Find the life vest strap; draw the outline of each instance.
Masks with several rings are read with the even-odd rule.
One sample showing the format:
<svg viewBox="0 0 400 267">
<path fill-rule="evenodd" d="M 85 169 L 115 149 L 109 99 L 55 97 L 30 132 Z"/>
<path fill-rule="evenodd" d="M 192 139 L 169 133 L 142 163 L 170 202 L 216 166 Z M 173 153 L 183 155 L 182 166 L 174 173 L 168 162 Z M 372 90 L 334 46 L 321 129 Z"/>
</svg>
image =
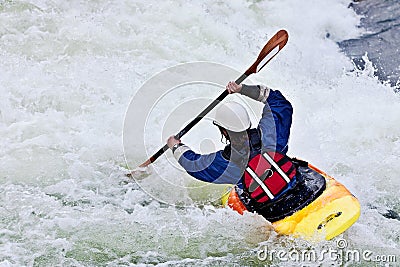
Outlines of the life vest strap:
<svg viewBox="0 0 400 267">
<path fill-rule="evenodd" d="M 291 160 L 289 159 L 291 158 L 284 156 L 279 160 L 277 161 L 276 162 L 278 166 L 282 166 Z"/>
<path fill-rule="evenodd" d="M 272 193 L 267 187 L 262 180 L 260 180 L 256 173 L 249 167 L 246 168 L 247 171 L 251 176 L 258 185 L 259 183 L 259 185 L 271 200 L 274 199 L 274 195 Z"/>
<path fill-rule="evenodd" d="M 269 162 L 271 166 L 273 166 L 280 175 L 286 182 L 287 184 L 290 183 L 290 179 L 286 174 L 277 164 L 270 156 L 269 154 L 265 152 L 265 153 L 262 154 L 265 159 Z"/>
</svg>

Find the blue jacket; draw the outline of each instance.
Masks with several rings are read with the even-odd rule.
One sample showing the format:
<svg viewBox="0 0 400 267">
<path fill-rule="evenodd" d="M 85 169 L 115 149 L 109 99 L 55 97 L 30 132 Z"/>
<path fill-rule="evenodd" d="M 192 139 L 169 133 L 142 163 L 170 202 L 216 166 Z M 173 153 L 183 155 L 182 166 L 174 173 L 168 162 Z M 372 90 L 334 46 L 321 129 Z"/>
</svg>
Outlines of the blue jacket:
<svg viewBox="0 0 400 267">
<path fill-rule="evenodd" d="M 259 122 L 258 126 L 261 131 L 261 139 L 263 149 L 272 150 L 286 154 L 288 150 L 288 143 L 292 118 L 293 109 L 289 101 L 282 95 L 280 91 L 270 89 L 269 94 L 263 109 L 262 117 Z M 179 164 L 192 176 L 197 179 L 202 181 L 220 184 L 237 184 L 240 188 L 244 188 L 241 182 L 241 172 L 239 167 L 231 161 L 224 158 L 222 154 L 222 150 L 209 154 L 201 155 L 187 148 L 181 154 L 178 159 Z"/>
</svg>

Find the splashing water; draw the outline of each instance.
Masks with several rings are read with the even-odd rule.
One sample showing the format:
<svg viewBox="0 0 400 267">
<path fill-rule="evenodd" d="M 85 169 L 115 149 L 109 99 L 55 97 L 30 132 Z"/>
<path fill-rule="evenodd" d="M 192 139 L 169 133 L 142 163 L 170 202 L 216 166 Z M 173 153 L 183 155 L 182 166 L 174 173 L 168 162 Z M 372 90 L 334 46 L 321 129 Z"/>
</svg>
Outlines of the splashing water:
<svg viewBox="0 0 400 267">
<path fill-rule="evenodd" d="M 193 61 L 211 61 L 225 64 L 239 70 L 245 70 L 269 37 L 282 27 L 290 34 L 288 46 L 252 81 L 281 90 L 294 105 L 294 114 L 289 154 L 304 158 L 333 176 L 348 187 L 361 201 L 362 211 L 359 221 L 340 237 L 347 240 L 348 248 L 400 255 L 400 221 L 395 217 L 400 211 L 397 171 L 400 167 L 400 100 L 392 88 L 379 82 L 370 68 L 360 72 L 340 50 L 337 42 L 361 36 L 363 29 L 358 27 L 360 19 L 348 6 L 348 1 L 244 1 L 226 2 L 181 0 L 177 1 L 63 1 L 32 0 L 28 1 L 0 1 L 0 134 L 0 266 L 122 266 L 136 265 L 185 266 L 256 266 L 262 264 L 282 264 L 278 259 L 261 261 L 256 252 L 263 246 L 276 249 L 312 249 L 319 253 L 336 245 L 335 240 L 314 244 L 298 239 L 278 236 L 270 231 L 270 224 L 254 214 L 240 216 L 232 211 L 207 204 L 210 191 L 188 192 L 184 195 L 169 193 L 178 204 L 184 198 L 192 200 L 192 207 L 182 208 L 162 204 L 148 196 L 131 180 L 125 177 L 122 132 L 125 112 L 131 98 L 142 84 L 154 74 L 178 63 Z M 218 136 L 207 128 L 198 127 L 184 141 L 195 148 L 204 136 Z M 157 162 L 172 178 L 176 174 L 164 157 Z M 152 132 L 160 133 L 162 125 L 156 121 L 149 126 Z M 175 97 L 197 96 L 199 92 L 188 90 Z M 137 151 L 136 159 L 144 161 L 147 157 L 144 151 Z M 151 184 L 155 177 L 151 173 L 145 179 Z M 194 182 L 186 174 L 179 173 L 179 177 Z M 160 137 L 157 143 L 155 148 L 164 144 Z M 298 266 L 296 262 L 284 262 L 288 265 Z M 322 263 L 329 264 L 330 259 L 322 259 Z"/>
</svg>

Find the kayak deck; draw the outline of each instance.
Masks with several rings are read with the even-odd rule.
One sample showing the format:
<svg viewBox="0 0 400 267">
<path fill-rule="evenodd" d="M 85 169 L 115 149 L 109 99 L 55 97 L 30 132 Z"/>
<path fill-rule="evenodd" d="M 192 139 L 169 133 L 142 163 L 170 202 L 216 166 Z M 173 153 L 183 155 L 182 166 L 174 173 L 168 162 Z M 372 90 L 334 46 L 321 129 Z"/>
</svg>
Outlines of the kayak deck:
<svg viewBox="0 0 400 267">
<path fill-rule="evenodd" d="M 309 164 L 309 168 L 321 174 L 326 180 L 326 189 L 316 199 L 306 206 L 291 215 L 271 223 L 277 233 L 285 235 L 292 235 L 296 237 L 301 237 L 310 240 L 320 240 L 324 239 L 329 240 L 341 234 L 357 221 L 360 215 L 360 206 L 359 202 L 344 185 L 338 182 L 333 178 L 317 168 Z M 231 191 L 226 193 L 222 198 L 223 204 L 232 208 L 242 214 L 247 210 L 245 206 L 241 202 L 234 188 Z"/>
</svg>

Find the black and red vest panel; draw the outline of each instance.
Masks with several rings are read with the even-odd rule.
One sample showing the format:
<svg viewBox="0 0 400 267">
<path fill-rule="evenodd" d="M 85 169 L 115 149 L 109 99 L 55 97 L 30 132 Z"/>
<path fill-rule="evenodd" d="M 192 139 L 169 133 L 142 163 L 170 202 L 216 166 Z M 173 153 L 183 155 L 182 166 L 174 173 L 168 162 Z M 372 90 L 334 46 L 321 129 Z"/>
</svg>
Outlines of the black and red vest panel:
<svg viewBox="0 0 400 267">
<path fill-rule="evenodd" d="M 272 200 L 287 188 L 289 184 L 296 174 L 296 168 L 288 156 L 275 152 L 267 152 L 260 154 L 258 154 L 249 161 L 244 174 L 244 186 L 252 199 L 259 203 L 265 203 L 270 200 Z"/>
</svg>

